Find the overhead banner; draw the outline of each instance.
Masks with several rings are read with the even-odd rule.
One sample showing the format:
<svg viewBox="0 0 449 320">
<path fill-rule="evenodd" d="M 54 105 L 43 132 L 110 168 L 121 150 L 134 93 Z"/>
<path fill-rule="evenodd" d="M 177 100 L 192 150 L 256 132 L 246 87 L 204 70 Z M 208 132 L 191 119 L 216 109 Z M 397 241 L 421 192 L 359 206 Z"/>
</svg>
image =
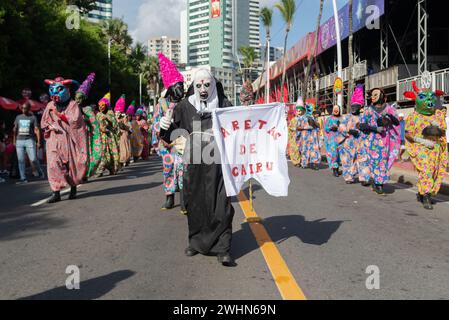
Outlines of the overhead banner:
<svg viewBox="0 0 449 320">
<path fill-rule="evenodd" d="M 353 0 L 353 31 L 354 33 L 366 27 L 369 28 L 376 28 L 375 21 L 385 14 L 385 0 Z M 336 45 L 335 17 L 332 17 L 320 26 L 319 43 L 317 55 Z M 347 4 L 338 11 L 339 17 L 341 39 L 343 40 L 349 37 L 349 4 Z"/>
<path fill-rule="evenodd" d="M 214 18 L 219 18 L 221 16 L 220 1 L 221 0 L 211 0 L 211 17 Z"/>
<path fill-rule="evenodd" d="M 237 196 L 245 183 L 253 177 L 271 195 L 276 197 L 287 196 L 290 182 L 286 154 L 288 135 L 285 104 L 271 104 L 248 107 L 237 107 L 218 109 L 213 112 L 213 129 L 215 141 L 220 152 L 220 157 L 227 196 Z"/>
</svg>

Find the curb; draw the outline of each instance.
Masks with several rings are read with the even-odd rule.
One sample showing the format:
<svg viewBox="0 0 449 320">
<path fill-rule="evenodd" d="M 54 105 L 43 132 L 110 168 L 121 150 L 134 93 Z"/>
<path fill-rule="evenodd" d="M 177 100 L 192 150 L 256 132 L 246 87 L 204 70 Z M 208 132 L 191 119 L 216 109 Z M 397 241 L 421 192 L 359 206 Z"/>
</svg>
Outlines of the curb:
<svg viewBox="0 0 449 320">
<path fill-rule="evenodd" d="M 390 180 L 398 183 L 415 186 L 418 181 L 418 177 L 416 173 L 415 172 L 411 172 L 408 170 L 404 170 L 397 168 L 393 167 L 391 170 L 391 176 Z M 439 194 L 441 194 L 449 196 L 449 179 L 445 178 L 441 187 Z"/>
</svg>

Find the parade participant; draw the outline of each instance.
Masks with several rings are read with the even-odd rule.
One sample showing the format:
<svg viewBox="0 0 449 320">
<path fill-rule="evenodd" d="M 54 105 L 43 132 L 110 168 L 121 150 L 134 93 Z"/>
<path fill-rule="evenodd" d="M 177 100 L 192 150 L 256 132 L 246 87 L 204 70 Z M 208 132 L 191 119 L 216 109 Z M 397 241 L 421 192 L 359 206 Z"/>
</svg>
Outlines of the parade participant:
<svg viewBox="0 0 449 320">
<path fill-rule="evenodd" d="M 358 85 L 355 89 L 351 99 L 351 113 L 343 118 L 340 128 L 345 140 L 341 145 L 340 154 L 343 172 L 343 177 L 347 184 L 354 184 L 357 176 L 360 183 L 364 186 L 369 186 L 371 177 L 368 160 L 368 156 L 366 148 L 367 136 L 358 129 L 360 124 L 360 114 L 361 110 L 365 104 L 365 101 L 363 85 Z"/>
<path fill-rule="evenodd" d="M 340 152 L 340 146 L 344 139 L 344 138 L 340 130 L 341 120 L 342 122 L 341 110 L 339 106 L 335 105 L 332 110 L 332 114 L 326 121 L 325 125 L 326 141 L 326 154 L 329 167 L 333 172 L 334 177 L 340 177 L 340 167 L 341 163 Z"/>
<path fill-rule="evenodd" d="M 219 262 L 225 266 L 233 266 L 233 260 L 230 253 L 232 234 L 232 222 L 234 214 L 234 209 L 231 203 L 231 198 L 227 197 L 223 179 L 221 164 L 212 164 L 206 163 L 204 158 L 198 159 L 197 151 L 202 153 L 203 147 L 208 146 L 213 142 L 212 127 L 212 117 L 211 112 L 216 109 L 230 107 L 232 103 L 226 98 L 222 85 L 218 83 L 209 71 L 205 69 L 200 69 L 195 74 L 193 78 L 194 94 L 186 98 L 175 107 L 174 112 L 169 112 L 160 120 L 161 136 L 166 142 L 171 143 L 170 137 L 173 130 L 182 129 L 188 133 L 190 137 L 186 152 L 187 159 L 186 164 L 187 168 L 184 177 L 184 195 L 186 208 L 188 212 L 189 238 L 189 246 L 185 252 L 187 256 L 193 256 L 199 253 L 206 255 L 211 254 L 217 255 Z M 201 142 L 201 147 L 195 144 Z"/>
<path fill-rule="evenodd" d="M 22 114 L 17 116 L 14 123 L 14 140 L 13 144 L 15 145 L 18 159 L 20 176 L 19 184 L 24 184 L 28 182 L 26 178 L 26 165 L 25 152 L 28 156 L 32 169 L 32 173 L 34 177 L 39 177 L 44 178 L 44 174 L 39 164 L 37 157 L 37 151 L 41 146 L 41 137 L 38 123 L 36 117 L 30 113 L 31 107 L 29 101 L 25 101 L 23 105 L 21 106 Z"/>
<path fill-rule="evenodd" d="M 84 106 L 84 104 L 87 99 L 93 83 L 95 79 L 95 73 L 91 73 L 83 83 L 77 91 L 75 96 L 75 100 L 82 109 L 87 131 L 87 140 L 88 162 L 87 167 L 88 167 L 84 181 L 87 181 L 87 179 L 95 175 L 97 169 L 100 163 L 101 157 L 101 147 L 100 126 L 96 118 L 95 107 L 89 106 Z"/>
<path fill-rule="evenodd" d="M 160 120 L 168 111 L 172 112 L 177 104 L 181 102 L 184 97 L 184 78 L 177 68 L 175 64 L 159 52 L 159 57 L 160 71 L 164 86 L 166 90 L 164 97 L 160 99 L 157 108 L 157 114 L 154 120 L 154 130 L 156 134 L 156 143 L 153 143 L 162 159 L 163 163 L 164 191 L 166 198 L 165 204 L 162 206 L 162 210 L 168 210 L 173 209 L 175 201 L 175 194 L 178 190 L 180 193 L 181 213 L 186 214 L 187 212 L 185 208 L 182 189 L 183 189 L 183 176 L 184 170 L 182 156 L 180 153 L 183 148 L 180 144 L 181 137 L 170 143 L 160 139 Z M 177 143 L 178 148 L 174 147 Z"/>
<path fill-rule="evenodd" d="M 376 88 L 371 91 L 371 106 L 366 109 L 361 119 L 361 123 L 359 127 L 361 131 L 368 135 L 367 144 L 367 149 L 371 175 L 373 182 L 373 189 L 377 194 L 384 195 L 384 185 L 390 178 L 390 170 L 399 154 L 400 148 L 400 132 L 399 123 L 394 106 L 387 104 L 387 97 L 382 89 Z"/>
<path fill-rule="evenodd" d="M 406 119 L 406 144 L 407 150 L 418 173 L 418 181 L 417 185 L 418 191 L 417 198 L 419 202 L 423 203 L 424 209 L 433 210 L 432 199 L 439 191 L 447 169 L 448 159 L 446 134 L 447 128 L 445 118 L 445 114 L 440 110 L 436 110 L 437 98 L 444 95 L 444 92 L 438 90 L 434 92 L 429 88 L 419 89 L 414 81 L 413 84 L 414 92 L 406 92 L 405 95 L 408 99 L 415 101 L 415 111 Z"/>
<path fill-rule="evenodd" d="M 131 127 L 131 134 L 130 138 L 131 146 L 131 151 L 133 159 L 132 158 L 131 163 L 138 160 L 141 156 L 143 149 L 144 138 L 140 129 L 140 127 L 135 117 L 136 110 L 135 107 L 135 101 L 133 101 L 130 106 L 129 105 L 126 113 L 131 120 L 130 119 Z"/>
<path fill-rule="evenodd" d="M 300 109 L 303 105 L 302 98 L 299 98 L 296 104 L 296 115 L 290 120 L 289 127 L 289 141 L 288 145 L 289 149 L 288 152 L 290 159 L 292 163 L 295 167 L 299 167 L 301 164 L 301 157 L 299 152 L 298 137 L 298 119 L 300 116 Z"/>
<path fill-rule="evenodd" d="M 142 151 L 140 156 L 143 160 L 147 160 L 149 155 L 149 150 L 150 148 L 148 139 L 149 135 L 149 128 L 146 117 L 146 113 L 145 113 L 144 109 L 140 108 L 136 111 L 136 121 L 139 127 L 142 137 Z"/>
<path fill-rule="evenodd" d="M 128 166 L 131 158 L 131 145 L 130 140 L 131 128 L 131 124 L 128 120 L 128 118 L 125 113 L 126 106 L 125 101 L 126 96 L 123 94 L 116 103 L 114 110 L 115 112 L 119 130 L 120 130 L 119 139 L 120 161 L 121 167 L 125 167 Z"/>
<path fill-rule="evenodd" d="M 305 108 L 300 106 L 300 117 L 298 118 L 299 142 L 299 152 L 301 156 L 301 166 L 305 169 L 309 167 L 314 170 L 319 170 L 319 166 L 321 162 L 320 148 L 319 133 L 319 124 L 315 120 L 313 116 L 313 104 L 308 103 Z"/>
<path fill-rule="evenodd" d="M 254 104 L 254 92 L 252 84 L 250 80 L 246 80 L 242 87 L 240 94 L 240 101 L 243 107 L 244 106 L 249 106 Z"/>
<path fill-rule="evenodd" d="M 50 87 L 50 95 L 52 100 L 47 106 L 42 117 L 41 126 L 46 140 L 47 168 L 49 181 L 53 194 L 47 203 L 54 203 L 61 200 L 60 191 L 68 185 L 71 187 L 69 199 L 75 199 L 77 193 L 76 186 L 81 183 L 87 170 L 87 144 L 86 127 L 84 122 L 83 115 L 77 102 L 71 99 L 69 85 L 79 85 L 75 80 L 66 80 L 59 77 L 54 80 L 44 80 Z"/>
<path fill-rule="evenodd" d="M 114 175 L 118 173 L 120 163 L 119 162 L 119 152 L 117 138 L 118 127 L 114 112 L 110 108 L 110 93 L 107 93 L 98 103 L 99 111 L 96 116 L 100 126 L 100 133 L 102 146 L 101 153 L 101 159 L 100 164 L 97 170 L 97 176 L 102 177 L 106 169 L 109 171 L 110 175 Z"/>
</svg>

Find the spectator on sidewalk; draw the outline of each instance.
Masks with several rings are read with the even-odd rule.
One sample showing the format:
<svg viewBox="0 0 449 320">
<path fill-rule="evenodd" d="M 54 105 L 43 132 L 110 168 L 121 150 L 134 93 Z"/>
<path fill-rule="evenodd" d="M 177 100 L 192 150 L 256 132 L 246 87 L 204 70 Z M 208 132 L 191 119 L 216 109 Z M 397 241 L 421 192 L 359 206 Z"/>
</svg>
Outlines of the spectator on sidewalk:
<svg viewBox="0 0 449 320">
<path fill-rule="evenodd" d="M 26 102 L 21 106 L 22 114 L 16 117 L 14 124 L 14 143 L 16 147 L 17 154 L 19 165 L 20 179 L 19 184 L 23 184 L 28 182 L 26 178 L 26 171 L 25 152 L 28 156 L 32 169 L 32 173 L 34 177 L 39 177 L 43 178 L 44 174 L 37 159 L 37 149 L 41 147 L 41 140 L 39 126 L 36 117 L 30 113 L 31 106 L 29 102 Z"/>
</svg>

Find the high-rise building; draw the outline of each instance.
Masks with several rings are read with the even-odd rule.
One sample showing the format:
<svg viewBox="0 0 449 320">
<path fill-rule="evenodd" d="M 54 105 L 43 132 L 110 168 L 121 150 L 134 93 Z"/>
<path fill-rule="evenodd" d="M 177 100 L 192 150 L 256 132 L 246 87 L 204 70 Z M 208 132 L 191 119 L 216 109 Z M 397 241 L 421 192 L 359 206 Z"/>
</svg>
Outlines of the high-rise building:
<svg viewBox="0 0 449 320">
<path fill-rule="evenodd" d="M 270 47 L 270 61 L 274 62 L 282 58 L 283 56 L 283 48 L 277 47 Z M 267 60 L 266 57 L 266 46 L 262 46 L 260 47 L 261 55 L 261 61 L 264 62 Z"/>
<path fill-rule="evenodd" d="M 96 1 L 96 9 L 88 13 L 88 17 L 90 21 L 95 22 L 99 22 L 103 20 L 107 20 L 112 19 L 113 6 L 112 1 L 113 0 L 98 0 L 100 1 Z"/>
<path fill-rule="evenodd" d="M 158 37 L 152 38 L 148 40 L 148 52 L 149 56 L 157 56 L 158 53 L 161 52 L 168 58 L 174 62 L 174 63 L 179 65 L 181 62 L 181 49 L 180 40 L 175 38 L 171 38 L 166 36 L 161 36 L 163 37 Z"/>
<path fill-rule="evenodd" d="M 180 40 L 181 52 L 181 56 L 180 60 L 181 64 L 187 64 L 188 62 L 188 22 L 187 11 L 185 10 L 181 12 L 180 17 Z"/>
<path fill-rule="evenodd" d="M 260 24 L 259 19 L 259 0 L 188 0 L 187 15 L 187 31 L 188 65 L 193 67 L 198 66 L 209 66 L 217 68 L 227 68 L 234 69 L 239 60 L 238 55 L 239 48 L 243 46 L 251 46 L 255 48 L 257 54 L 259 54 L 259 45 L 260 39 L 259 28 Z"/>
</svg>

